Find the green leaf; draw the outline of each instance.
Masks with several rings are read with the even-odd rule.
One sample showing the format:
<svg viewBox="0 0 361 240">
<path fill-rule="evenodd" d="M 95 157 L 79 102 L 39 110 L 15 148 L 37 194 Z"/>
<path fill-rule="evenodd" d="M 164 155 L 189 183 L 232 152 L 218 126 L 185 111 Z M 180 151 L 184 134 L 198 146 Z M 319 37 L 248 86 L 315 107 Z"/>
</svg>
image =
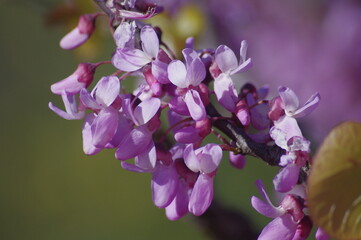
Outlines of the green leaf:
<svg viewBox="0 0 361 240">
<path fill-rule="evenodd" d="M 313 161 L 310 175 L 308 181 L 308 197 L 307 202 L 312 220 L 332 237 L 339 239 L 361 239 L 361 124 L 354 122 L 346 122 L 335 127 L 328 135 L 319 149 Z"/>
</svg>

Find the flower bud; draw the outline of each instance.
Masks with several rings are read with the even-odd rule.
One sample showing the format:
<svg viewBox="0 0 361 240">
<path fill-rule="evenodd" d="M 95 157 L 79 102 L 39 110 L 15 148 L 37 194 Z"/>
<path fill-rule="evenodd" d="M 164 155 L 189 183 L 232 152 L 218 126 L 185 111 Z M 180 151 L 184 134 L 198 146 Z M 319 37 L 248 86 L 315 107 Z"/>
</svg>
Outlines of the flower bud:
<svg viewBox="0 0 361 240">
<path fill-rule="evenodd" d="M 81 45 L 87 41 L 89 39 L 93 32 L 95 28 L 95 23 L 96 17 L 100 15 L 98 14 L 87 14 L 80 16 L 80 18 L 77 27 L 63 37 L 60 42 L 60 46 L 64 49 L 67 50 L 71 50 Z"/>
<path fill-rule="evenodd" d="M 232 166 L 238 169 L 243 169 L 245 165 L 246 161 L 245 156 L 244 156 L 240 154 L 234 154 L 233 152 L 229 152 L 229 161 Z"/>
<path fill-rule="evenodd" d="M 72 74 L 68 77 L 58 82 L 51 85 L 51 90 L 54 94 L 58 95 L 62 95 L 63 91 L 64 92 L 71 94 L 75 94 L 79 93 L 82 88 L 86 88 L 90 85 L 93 80 L 96 66 L 94 65 L 96 64 L 88 63 L 80 63 L 74 73 Z"/>
</svg>

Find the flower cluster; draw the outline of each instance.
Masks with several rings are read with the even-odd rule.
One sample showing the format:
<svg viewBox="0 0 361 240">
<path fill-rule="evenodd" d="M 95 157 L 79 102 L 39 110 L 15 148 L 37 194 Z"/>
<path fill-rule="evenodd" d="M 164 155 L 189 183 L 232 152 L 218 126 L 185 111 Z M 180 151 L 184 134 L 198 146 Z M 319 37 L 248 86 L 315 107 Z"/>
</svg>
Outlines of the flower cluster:
<svg viewBox="0 0 361 240">
<path fill-rule="evenodd" d="M 167 217 L 171 220 L 177 220 L 189 212 L 197 216 L 203 214 L 211 204 L 213 197 L 213 182 L 223 155 L 223 151 L 229 151 L 230 164 L 241 169 L 245 164 L 244 154 L 262 155 L 252 145 L 278 146 L 284 154 L 279 156 L 279 165 L 283 168 L 274 180 L 275 189 L 280 192 L 288 192 L 294 189 L 299 180 L 301 168 L 308 165 L 310 149 L 310 142 L 303 137 L 295 118 L 304 116 L 314 110 L 321 98 L 316 93 L 303 107 L 299 108 L 298 98 L 293 91 L 285 87 L 279 87 L 279 96 L 270 101 L 266 100 L 269 88 L 265 86 L 258 89 L 251 83 L 244 83 L 240 89 L 236 88 L 235 80 L 237 74 L 247 70 L 252 64 L 251 59 L 246 57 L 247 45 L 246 41 L 241 41 L 239 61 L 236 55 L 229 47 L 222 45 L 215 49 L 193 49 L 193 38 L 188 38 L 182 53 L 182 58 L 178 58 L 162 40 L 160 29 L 144 24 L 139 20 L 148 19 L 163 9 L 146 1 L 138 0 L 120 1 L 114 0 L 102 5 L 103 9 L 110 17 L 110 22 L 114 28 L 112 32 L 116 48 L 110 61 L 94 63 L 81 63 L 73 74 L 51 86 L 51 91 L 63 99 L 65 112 L 49 102 L 49 108 L 62 118 L 69 120 L 83 120 L 82 136 L 84 154 L 93 155 L 105 149 L 115 149 L 115 156 L 120 162 L 123 169 L 140 173 L 149 172 L 152 176 L 151 185 L 153 203 L 160 208 L 165 208 Z M 306 207 L 304 194 L 288 193 L 278 208 L 272 205 L 261 183 L 256 184 L 267 203 L 252 197 L 252 204 L 257 211 L 266 216 L 276 218 L 262 232 L 260 239 L 304 239 L 309 233 L 313 223 L 304 212 Z M 81 16 L 78 26 L 61 40 L 61 46 L 65 49 L 73 49 L 84 43 L 94 31 L 96 18 L 105 14 L 98 13 Z M 103 77 L 89 90 L 97 68 L 104 64 L 112 64 L 115 68 L 115 72 Z M 139 84 L 134 91 L 130 92 L 123 87 L 123 81 L 134 81 L 136 78 Z M 221 143 L 205 143 L 204 139 L 213 132 Z M 215 104 L 229 115 L 220 115 L 215 109 Z M 224 126 L 230 126 L 234 131 L 224 131 Z M 215 128 L 223 132 L 230 140 L 221 135 Z M 282 231 L 274 232 L 276 227 L 281 227 Z M 235 135 L 239 130 L 243 134 Z"/>
</svg>

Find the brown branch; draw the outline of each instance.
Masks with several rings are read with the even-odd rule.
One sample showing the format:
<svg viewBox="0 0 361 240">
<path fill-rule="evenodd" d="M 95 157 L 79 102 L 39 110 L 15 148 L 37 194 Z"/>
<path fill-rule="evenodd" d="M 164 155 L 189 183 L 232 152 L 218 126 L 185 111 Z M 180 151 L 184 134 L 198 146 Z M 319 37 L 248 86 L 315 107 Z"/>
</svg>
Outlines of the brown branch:
<svg viewBox="0 0 361 240">
<path fill-rule="evenodd" d="M 214 121 L 213 125 L 228 136 L 230 138 L 236 142 L 237 149 L 238 147 L 241 154 L 245 155 L 249 155 L 257 157 L 261 159 L 270 165 L 277 166 L 280 160 L 280 157 L 285 154 L 285 150 L 284 150 L 276 145 L 268 145 L 263 143 L 259 143 L 252 140 L 244 130 L 242 127 L 238 127 L 231 123 L 227 120 L 220 118 Z M 207 113 L 210 117 L 219 117 L 221 116 L 212 104 L 209 104 L 206 109 Z"/>
<path fill-rule="evenodd" d="M 107 14 L 110 18 L 114 18 L 114 14 L 113 13 L 106 5 L 106 0 L 93 0 L 95 4 L 99 6 L 99 8 Z"/>
</svg>

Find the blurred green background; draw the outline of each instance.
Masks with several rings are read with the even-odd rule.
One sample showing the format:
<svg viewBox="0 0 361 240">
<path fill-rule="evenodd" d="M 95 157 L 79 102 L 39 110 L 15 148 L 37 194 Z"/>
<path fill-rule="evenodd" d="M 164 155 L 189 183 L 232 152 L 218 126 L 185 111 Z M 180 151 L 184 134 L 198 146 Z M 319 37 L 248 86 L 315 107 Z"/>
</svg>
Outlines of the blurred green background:
<svg viewBox="0 0 361 240">
<path fill-rule="evenodd" d="M 59 98 L 50 92 L 50 85 L 70 75 L 75 69 L 78 62 L 85 59 L 77 57 L 71 52 L 60 49 L 58 42 L 68 29 L 62 27 L 46 24 L 48 9 L 53 8 L 58 1 L 44 1 L 24 2 L 17 1 L 0 2 L 0 49 L 1 63 L 0 67 L 1 79 L 1 126 L 0 209 L 0 239 L 10 240 L 15 239 L 136 239 L 209 239 L 206 233 L 199 228 L 195 218 L 188 216 L 181 220 L 174 222 L 167 220 L 163 209 L 156 208 L 151 201 L 150 175 L 128 172 L 122 169 L 112 150 L 104 151 L 95 156 L 85 156 L 82 151 L 81 128 L 81 121 L 67 121 L 60 118 L 47 108 L 49 100 L 55 102 L 58 106 L 62 106 Z M 257 228 L 261 229 L 269 220 L 252 209 L 250 205 L 250 196 L 258 194 L 254 183 L 257 178 L 261 178 L 264 182 L 269 182 L 277 169 L 268 167 L 259 160 L 249 159 L 244 172 L 230 167 L 226 155 L 216 178 L 215 189 L 217 198 L 226 205 L 243 211 L 250 216 Z M 110 38 L 104 40 L 106 45 L 95 60 L 108 60 L 114 47 Z"/>
</svg>

